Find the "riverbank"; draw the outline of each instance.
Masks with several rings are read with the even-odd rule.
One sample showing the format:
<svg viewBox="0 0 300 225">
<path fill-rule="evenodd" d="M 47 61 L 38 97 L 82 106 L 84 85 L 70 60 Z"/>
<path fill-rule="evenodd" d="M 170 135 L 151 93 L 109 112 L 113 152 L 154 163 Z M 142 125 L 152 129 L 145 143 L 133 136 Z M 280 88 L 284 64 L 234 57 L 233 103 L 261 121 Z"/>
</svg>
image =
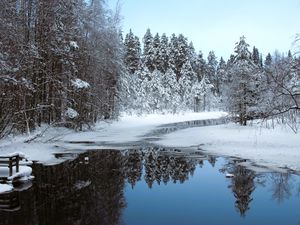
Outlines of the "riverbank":
<svg viewBox="0 0 300 225">
<path fill-rule="evenodd" d="M 224 112 L 207 112 L 193 113 L 178 114 L 154 114 L 137 116 L 135 115 L 123 115 L 118 121 L 102 122 L 98 123 L 92 131 L 78 132 L 64 128 L 51 127 L 43 126 L 29 136 L 25 135 L 10 137 L 0 141 L 0 155 L 4 155 L 18 151 L 24 153 L 29 160 L 36 161 L 49 165 L 60 163 L 68 158 L 57 157 L 57 153 L 79 153 L 86 150 L 106 148 L 107 144 L 115 145 L 119 143 L 123 143 L 136 142 L 143 139 L 144 135 L 161 125 L 186 121 L 200 120 L 215 119 L 223 117 L 228 114 Z M 29 143 L 25 143 L 32 139 Z"/>
<path fill-rule="evenodd" d="M 275 127 L 266 126 L 266 123 L 262 123 L 257 121 L 248 126 L 242 126 L 232 123 L 220 125 L 196 128 L 190 128 L 174 132 L 163 136 L 161 140 L 154 143 L 157 144 L 172 147 L 183 147 L 196 146 L 200 149 L 216 155 L 224 156 L 237 157 L 249 160 L 258 165 L 270 168 L 288 168 L 300 172 L 300 133 L 295 133 L 287 126 L 277 124 Z"/>
<path fill-rule="evenodd" d="M 30 136 L 25 135 L 21 136 L 11 137 L 0 141 L 0 155 L 5 155 L 15 151 L 23 152 L 29 160 L 36 161 L 49 165 L 57 164 L 69 159 L 76 157 L 76 154 L 88 150 L 109 148 L 110 149 L 125 149 L 127 143 L 129 147 L 133 143 L 137 146 L 138 141 L 142 144 L 145 140 L 154 144 L 172 147 L 191 147 L 200 149 L 210 154 L 248 159 L 259 166 L 265 166 L 272 169 L 285 168 L 289 168 L 300 172 L 300 133 L 294 133 L 289 127 L 281 125 L 271 126 L 266 127 L 266 123 L 255 122 L 246 127 L 231 123 L 223 125 L 205 126 L 184 129 L 176 131 L 172 130 L 170 134 L 155 134 L 155 138 L 150 135 L 148 140 L 147 137 L 152 132 L 165 127 L 170 128 L 168 125 L 186 121 L 218 119 L 228 115 L 223 112 L 200 112 L 202 113 L 171 114 L 159 115 L 155 114 L 142 116 L 137 116 L 123 115 L 118 121 L 104 122 L 97 123 L 92 131 L 78 132 L 65 128 L 43 127 L 38 130 Z M 34 137 L 38 137 L 27 143 L 26 142 Z M 62 153 L 68 153 L 62 157 Z"/>
</svg>

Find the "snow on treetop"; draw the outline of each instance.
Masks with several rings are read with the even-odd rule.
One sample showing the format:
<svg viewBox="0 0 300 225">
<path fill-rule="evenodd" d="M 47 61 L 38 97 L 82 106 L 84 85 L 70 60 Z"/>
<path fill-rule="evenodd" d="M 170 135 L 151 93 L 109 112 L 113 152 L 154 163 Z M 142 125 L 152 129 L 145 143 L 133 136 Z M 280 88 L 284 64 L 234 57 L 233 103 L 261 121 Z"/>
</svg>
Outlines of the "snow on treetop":
<svg viewBox="0 0 300 225">
<path fill-rule="evenodd" d="M 84 81 L 80 79 L 76 78 L 77 79 L 71 80 L 72 84 L 72 86 L 73 86 L 78 89 L 85 89 L 90 87 L 90 84 L 85 81 Z"/>
<path fill-rule="evenodd" d="M 79 115 L 77 111 L 71 108 L 67 108 L 67 110 L 65 112 L 65 116 L 71 119 L 73 119 L 77 117 L 79 116 L 77 115 Z"/>
</svg>

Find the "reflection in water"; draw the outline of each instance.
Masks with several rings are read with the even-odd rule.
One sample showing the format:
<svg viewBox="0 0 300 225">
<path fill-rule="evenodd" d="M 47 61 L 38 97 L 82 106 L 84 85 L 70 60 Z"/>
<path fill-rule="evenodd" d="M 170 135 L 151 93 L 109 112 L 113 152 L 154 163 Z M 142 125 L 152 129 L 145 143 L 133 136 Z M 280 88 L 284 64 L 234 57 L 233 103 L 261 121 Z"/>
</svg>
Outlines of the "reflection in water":
<svg viewBox="0 0 300 225">
<path fill-rule="evenodd" d="M 251 207 L 249 205 L 252 200 L 252 199 L 251 195 L 255 188 L 254 182 L 255 174 L 254 172 L 247 169 L 239 165 L 235 166 L 235 167 L 233 172 L 234 176 L 232 179 L 232 190 L 236 199 L 235 206 L 238 210 L 239 211 L 241 216 L 245 216 L 246 211 Z"/>
<path fill-rule="evenodd" d="M 232 190 L 233 193 L 236 200 L 235 203 L 235 207 L 243 218 L 246 214 L 247 210 L 251 209 L 250 208 L 250 202 L 254 199 L 252 199 L 251 195 L 255 189 L 256 185 L 254 181 L 257 175 L 252 171 L 238 164 L 241 162 L 244 162 L 244 160 L 237 160 L 235 159 L 226 164 L 225 164 L 223 169 L 220 170 L 223 172 L 227 172 L 234 175 L 231 179 L 231 185 L 229 186 Z"/>
<path fill-rule="evenodd" d="M 126 182 L 134 189 L 137 182 L 143 179 L 149 188 L 153 188 L 153 184 L 183 183 L 193 176 L 198 165 L 201 169 L 206 160 L 213 168 L 217 161 L 217 157 L 205 155 L 200 152 L 184 153 L 179 150 L 168 150 L 156 148 L 148 148 L 139 150 L 117 151 L 110 150 L 89 152 L 78 156 L 75 160 L 69 161 L 53 166 L 33 165 L 33 171 L 35 178 L 33 187 L 23 192 L 18 193 L 19 199 L 19 209 L 14 211 L 5 211 L 0 209 L 0 225 L 19 225 L 23 224 L 30 225 L 36 224 L 43 225 L 68 225 L 123 224 L 122 217 L 123 212 L 126 207 L 126 202 L 124 193 Z M 230 187 L 235 198 L 235 207 L 241 216 L 245 216 L 252 200 L 252 195 L 258 183 L 255 179 L 260 176 L 260 184 L 264 178 L 240 165 L 238 161 L 229 161 L 221 171 L 233 173 L 234 177 L 230 179 Z M 271 174 L 273 197 L 280 202 L 291 195 L 290 174 Z"/>
<path fill-rule="evenodd" d="M 158 151 L 148 151 L 144 157 L 145 174 L 144 178 L 150 189 L 155 181 L 156 181 L 159 186 L 162 180 L 165 185 L 170 181 L 174 183 L 178 182 L 182 183 L 188 179 L 190 174 L 192 176 L 198 162 L 198 160 L 194 159 L 187 158 L 183 156 L 174 156 L 162 153 Z"/>
<path fill-rule="evenodd" d="M 292 186 L 291 179 L 291 175 L 288 173 L 275 173 L 271 174 L 270 178 L 272 181 L 272 197 L 280 203 L 282 203 L 285 199 L 289 199 L 291 196 L 292 195 L 291 190 Z"/>
<path fill-rule="evenodd" d="M 21 194 L 21 207 L 19 211 L 15 212 L 8 212 L 0 211 L 0 225 L 34 224 L 47 225 L 53 224 L 60 225 L 76 224 L 80 225 L 97 224 L 119 224 L 123 208 L 126 206 L 124 196 L 124 174 L 122 168 L 123 157 L 120 152 L 114 151 L 89 152 L 89 163 L 84 162 L 86 155 L 79 156 L 76 160 L 53 166 L 34 165 L 33 170 L 36 179 L 34 187 L 27 191 Z"/>
</svg>

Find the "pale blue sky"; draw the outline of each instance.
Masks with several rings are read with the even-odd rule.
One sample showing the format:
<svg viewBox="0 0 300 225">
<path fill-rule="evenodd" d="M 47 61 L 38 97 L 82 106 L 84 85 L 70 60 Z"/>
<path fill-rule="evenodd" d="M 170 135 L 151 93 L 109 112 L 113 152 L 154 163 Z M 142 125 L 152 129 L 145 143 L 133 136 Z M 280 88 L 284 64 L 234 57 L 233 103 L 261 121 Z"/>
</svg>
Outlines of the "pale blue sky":
<svg viewBox="0 0 300 225">
<path fill-rule="evenodd" d="M 214 50 L 218 57 L 223 56 L 227 59 L 233 51 L 236 41 L 238 41 L 240 36 L 245 35 L 247 41 L 251 47 L 254 45 L 263 53 L 274 52 L 276 48 L 281 52 L 286 52 L 291 49 L 295 34 L 300 32 L 300 0 L 119 0 L 121 4 L 122 24 L 124 34 L 128 33 L 130 27 L 137 36 L 142 38 L 145 33 L 147 28 L 151 29 L 152 34 L 159 33 L 165 33 L 169 36 L 173 33 L 177 34 L 182 33 L 193 43 L 197 51 L 202 50 L 205 57 L 210 50 Z M 112 7 L 116 5 L 117 0 L 107 0 L 108 4 Z"/>
</svg>

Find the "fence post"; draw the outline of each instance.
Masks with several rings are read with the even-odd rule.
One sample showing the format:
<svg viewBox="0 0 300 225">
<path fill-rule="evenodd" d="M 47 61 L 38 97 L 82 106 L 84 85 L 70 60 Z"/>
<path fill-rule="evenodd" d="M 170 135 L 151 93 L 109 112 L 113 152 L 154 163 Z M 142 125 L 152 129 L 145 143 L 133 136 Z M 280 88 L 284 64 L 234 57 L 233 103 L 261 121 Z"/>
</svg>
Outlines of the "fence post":
<svg viewBox="0 0 300 225">
<path fill-rule="evenodd" d="M 9 176 L 12 176 L 13 172 L 12 161 L 12 157 L 9 157 Z"/>
<path fill-rule="evenodd" d="M 16 173 L 20 172 L 19 171 L 19 155 L 17 155 L 16 158 Z"/>
</svg>

